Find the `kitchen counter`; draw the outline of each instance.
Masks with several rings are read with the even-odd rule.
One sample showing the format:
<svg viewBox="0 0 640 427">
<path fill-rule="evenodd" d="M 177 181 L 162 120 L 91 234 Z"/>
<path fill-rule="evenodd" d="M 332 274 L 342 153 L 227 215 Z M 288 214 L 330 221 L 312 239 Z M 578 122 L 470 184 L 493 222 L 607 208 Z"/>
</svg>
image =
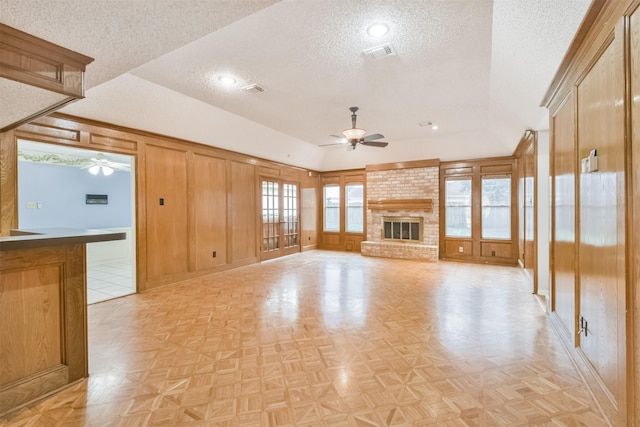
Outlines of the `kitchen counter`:
<svg viewBox="0 0 640 427">
<path fill-rule="evenodd" d="M 11 230 L 11 236 L 0 237 L 0 251 L 67 245 L 71 245 L 116 240 L 122 240 L 126 238 L 126 233 L 122 232 L 114 232 L 95 229 L 48 228 L 40 228 L 42 229 Z"/>
<path fill-rule="evenodd" d="M 126 239 L 126 233 L 101 230 L 83 230 L 59 228 L 12 230 L 10 236 L 0 237 L 0 322 L 2 329 L 0 341 L 0 416 L 82 379 L 88 376 L 86 261 L 86 243 Z"/>
</svg>

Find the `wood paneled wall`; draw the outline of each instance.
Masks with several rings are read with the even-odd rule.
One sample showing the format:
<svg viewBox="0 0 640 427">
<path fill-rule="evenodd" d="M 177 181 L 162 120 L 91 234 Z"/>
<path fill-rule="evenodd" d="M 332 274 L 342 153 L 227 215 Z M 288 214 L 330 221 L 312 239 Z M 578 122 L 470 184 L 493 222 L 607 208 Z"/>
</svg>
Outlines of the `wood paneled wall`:
<svg viewBox="0 0 640 427">
<path fill-rule="evenodd" d="M 314 172 L 204 145 L 92 121 L 57 114 L 42 118 L 0 135 L 0 205 L 2 209 L 0 228 L 4 234 L 17 227 L 17 138 L 39 142 L 67 145 L 94 150 L 132 155 L 135 159 L 137 253 L 136 257 L 138 290 L 142 291 L 188 278 L 249 264 L 260 261 L 260 195 L 258 191 L 258 176 L 274 176 L 313 190 L 317 194 L 318 175 Z M 317 220 L 304 222 L 303 244 L 311 246 L 317 244 Z M 317 202 L 310 201 L 310 208 L 317 208 Z"/>
<path fill-rule="evenodd" d="M 638 282 L 637 259 L 639 250 L 637 227 L 638 188 L 634 182 L 639 168 L 636 143 L 640 118 L 636 118 L 637 71 L 640 60 L 640 33 L 637 21 L 639 0 L 609 1 L 594 1 L 544 101 L 551 113 L 552 240 L 551 245 L 551 318 L 604 412 L 613 426 L 637 425 L 640 408 L 639 392 L 638 313 L 637 286 Z M 583 171 L 580 162 L 596 149 L 598 161 L 598 171 Z"/>
<path fill-rule="evenodd" d="M 537 131 L 526 131 L 514 153 L 516 159 L 518 186 L 518 262 L 524 268 L 532 282 L 533 293 L 538 293 L 537 284 L 537 208 L 536 191 L 538 183 L 537 178 Z"/>
</svg>

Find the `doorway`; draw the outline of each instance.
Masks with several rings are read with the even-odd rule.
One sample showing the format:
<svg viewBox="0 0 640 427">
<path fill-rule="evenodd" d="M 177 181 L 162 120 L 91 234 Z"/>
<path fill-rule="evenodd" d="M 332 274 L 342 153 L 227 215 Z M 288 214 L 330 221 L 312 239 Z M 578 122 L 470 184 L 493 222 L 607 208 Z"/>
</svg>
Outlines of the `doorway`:
<svg viewBox="0 0 640 427">
<path fill-rule="evenodd" d="M 18 224 L 20 229 L 54 228 L 96 229 L 126 233 L 125 240 L 91 243 L 86 245 L 87 302 L 91 304 L 130 294 L 136 293 L 135 266 L 135 178 L 131 172 L 134 165 L 134 156 L 129 156 L 24 140 L 18 140 Z"/>
<path fill-rule="evenodd" d="M 262 179 L 261 183 L 262 199 L 262 231 L 261 260 L 267 260 L 294 253 L 300 252 L 299 223 L 299 209 L 298 184 L 270 179 Z"/>
</svg>

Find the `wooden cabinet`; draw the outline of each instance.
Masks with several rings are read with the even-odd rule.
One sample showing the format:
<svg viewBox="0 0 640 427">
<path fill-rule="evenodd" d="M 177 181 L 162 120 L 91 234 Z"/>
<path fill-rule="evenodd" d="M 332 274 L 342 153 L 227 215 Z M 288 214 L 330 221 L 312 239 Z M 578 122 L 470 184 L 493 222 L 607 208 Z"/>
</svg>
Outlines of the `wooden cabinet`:
<svg viewBox="0 0 640 427">
<path fill-rule="evenodd" d="M 145 150 L 146 166 L 145 189 L 146 221 L 146 250 L 147 280 L 151 282 L 169 281 L 174 277 L 188 272 L 187 167 L 186 152 L 152 145 L 147 145 Z"/>
<path fill-rule="evenodd" d="M 84 244 L 69 246 L 0 251 L 0 351 L 0 414 L 60 388 L 86 376 L 88 372 L 86 327 L 86 305 Z"/>
</svg>

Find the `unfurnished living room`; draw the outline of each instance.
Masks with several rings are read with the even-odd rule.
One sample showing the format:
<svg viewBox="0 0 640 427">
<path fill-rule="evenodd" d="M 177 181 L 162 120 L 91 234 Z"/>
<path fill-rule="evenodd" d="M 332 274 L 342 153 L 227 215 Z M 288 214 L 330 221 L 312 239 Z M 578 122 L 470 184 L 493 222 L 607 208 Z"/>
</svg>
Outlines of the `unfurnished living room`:
<svg viewBox="0 0 640 427">
<path fill-rule="evenodd" d="M 637 426 L 640 422 L 640 196 L 640 103 L 640 0 L 132 0 L 0 0 L 0 426 Z"/>
</svg>

